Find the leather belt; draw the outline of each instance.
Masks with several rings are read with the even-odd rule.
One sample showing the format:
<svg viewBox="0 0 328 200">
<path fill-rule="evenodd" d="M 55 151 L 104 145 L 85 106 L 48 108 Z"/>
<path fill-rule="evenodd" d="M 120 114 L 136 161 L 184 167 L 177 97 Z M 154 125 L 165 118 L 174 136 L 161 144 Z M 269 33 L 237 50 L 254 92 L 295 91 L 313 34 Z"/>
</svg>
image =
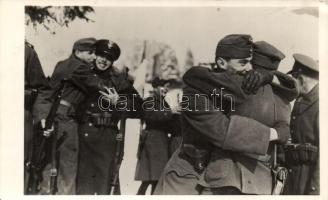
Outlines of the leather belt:
<svg viewBox="0 0 328 200">
<path fill-rule="evenodd" d="M 105 112 L 103 113 L 93 113 L 89 111 L 86 111 L 85 118 L 84 118 L 85 120 L 84 121 L 92 122 L 93 125 L 97 127 L 103 126 L 104 127 L 108 127 L 117 128 L 117 121 L 115 120 L 113 120 L 112 115 L 113 114 Z"/>
</svg>

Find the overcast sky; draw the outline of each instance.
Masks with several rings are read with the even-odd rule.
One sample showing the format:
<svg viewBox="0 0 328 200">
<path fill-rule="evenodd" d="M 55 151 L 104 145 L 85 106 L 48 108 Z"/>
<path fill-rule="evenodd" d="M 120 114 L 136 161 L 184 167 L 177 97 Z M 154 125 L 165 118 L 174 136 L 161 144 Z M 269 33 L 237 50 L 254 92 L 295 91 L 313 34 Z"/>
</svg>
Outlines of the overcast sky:
<svg viewBox="0 0 328 200">
<path fill-rule="evenodd" d="M 246 7 L 242 8 L 223 7 L 221 8 L 211 7 L 199 8 L 173 8 L 107 7 L 94 7 L 96 13 L 88 15 L 96 22 L 92 23 L 88 23 L 79 20 L 72 23 L 69 28 L 63 27 L 56 27 L 56 33 L 54 36 L 41 27 L 36 30 L 29 26 L 26 29 L 26 37 L 28 41 L 34 45 L 38 53 L 45 72 L 48 76 L 51 74 L 56 63 L 68 57 L 71 51 L 72 45 L 75 40 L 84 37 L 108 38 L 118 42 L 122 48 L 122 52 L 124 55 L 124 49 L 129 47 L 129 41 L 135 39 L 142 40 L 146 39 L 150 40 L 154 40 L 165 43 L 175 49 L 179 60 L 183 59 L 186 49 L 190 48 L 194 55 L 196 62 L 213 62 L 216 44 L 221 38 L 228 34 L 237 33 L 244 33 L 253 35 L 254 41 L 264 40 L 278 47 L 286 56 L 285 60 L 281 63 L 280 70 L 284 72 L 290 69 L 293 63 L 292 53 L 303 53 L 318 59 L 318 19 L 316 9 L 306 9 L 277 7 L 257 8 Z"/>
</svg>

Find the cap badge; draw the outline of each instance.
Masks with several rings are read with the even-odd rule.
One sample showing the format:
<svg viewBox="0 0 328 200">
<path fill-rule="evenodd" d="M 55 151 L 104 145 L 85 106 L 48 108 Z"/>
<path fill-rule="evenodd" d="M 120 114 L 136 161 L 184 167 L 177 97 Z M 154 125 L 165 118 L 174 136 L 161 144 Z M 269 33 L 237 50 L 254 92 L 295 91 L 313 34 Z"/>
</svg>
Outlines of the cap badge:
<svg viewBox="0 0 328 200">
<path fill-rule="evenodd" d="M 113 42 L 109 41 L 108 45 L 108 49 L 114 48 L 113 47 Z"/>
</svg>

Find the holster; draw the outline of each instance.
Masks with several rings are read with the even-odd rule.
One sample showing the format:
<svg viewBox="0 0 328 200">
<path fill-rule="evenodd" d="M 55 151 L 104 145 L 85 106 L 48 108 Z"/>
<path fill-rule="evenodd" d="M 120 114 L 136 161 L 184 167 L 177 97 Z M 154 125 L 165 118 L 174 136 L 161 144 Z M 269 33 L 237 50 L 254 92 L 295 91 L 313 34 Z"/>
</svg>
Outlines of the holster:
<svg viewBox="0 0 328 200">
<path fill-rule="evenodd" d="M 287 165 L 289 162 L 290 164 L 294 163 L 299 164 L 303 164 L 308 163 L 306 164 L 311 164 L 316 162 L 318 157 L 318 147 L 315 146 L 308 143 L 302 144 L 294 144 L 293 143 L 285 145 L 285 152 Z"/>
<path fill-rule="evenodd" d="M 208 165 L 211 153 L 211 151 L 206 149 L 200 149 L 190 144 L 184 144 L 181 146 L 181 150 L 179 154 L 179 157 L 186 160 L 187 161 L 191 164 L 196 172 L 200 174 L 201 173 L 202 173 L 207 166 Z"/>
</svg>

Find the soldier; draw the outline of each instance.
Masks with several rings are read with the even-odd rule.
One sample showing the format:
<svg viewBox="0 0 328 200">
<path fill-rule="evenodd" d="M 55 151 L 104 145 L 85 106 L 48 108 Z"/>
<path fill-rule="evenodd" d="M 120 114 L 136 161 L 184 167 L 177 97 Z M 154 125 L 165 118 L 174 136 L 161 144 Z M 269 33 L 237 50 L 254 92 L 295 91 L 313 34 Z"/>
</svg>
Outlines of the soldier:
<svg viewBox="0 0 328 200">
<path fill-rule="evenodd" d="M 63 93 L 57 112 L 57 116 L 56 116 L 58 140 L 63 140 L 58 147 L 59 163 L 58 169 L 57 186 L 58 189 L 57 194 L 75 194 L 76 186 L 75 180 L 76 178 L 78 158 L 78 125 L 76 121 L 77 115 L 77 106 L 84 98 L 84 94 L 80 91 L 66 88 Z M 75 69 L 80 68 L 90 68 L 94 57 L 94 45 L 96 40 L 93 38 L 85 38 L 76 41 L 73 46 L 72 54 L 68 59 L 58 62 L 51 77 L 50 82 L 51 90 L 45 91 L 39 96 L 34 107 L 34 113 L 37 121 L 41 121 L 43 128 L 45 124 L 45 119 L 51 107 L 54 93 L 56 93 L 63 79 L 71 78 L 70 77 Z M 49 186 L 50 164 L 45 169 L 43 173 L 43 180 L 41 184 L 41 194 L 49 194 L 50 184 Z M 53 130 L 45 130 L 44 134 L 48 137 Z"/>
<path fill-rule="evenodd" d="M 94 44 L 97 40 L 94 38 L 84 38 L 76 41 L 73 46 L 72 53 L 68 58 L 64 60 L 57 63 L 51 77 L 50 81 L 50 85 L 52 90 L 44 92 L 40 94 L 36 101 L 33 111 L 36 121 L 41 121 L 41 119 L 45 119 L 50 109 L 52 103 L 51 98 L 53 94 L 59 86 L 62 80 L 69 78 L 73 71 L 82 65 L 88 68 L 91 63 L 93 62 L 94 58 Z"/>
<path fill-rule="evenodd" d="M 280 124 L 272 128 L 275 121 L 274 114 L 266 117 L 268 111 L 273 111 L 273 97 L 272 90 L 269 85 L 258 94 L 263 99 L 257 102 L 255 97 L 249 98 L 241 89 L 241 82 L 245 73 L 253 68 L 250 64 L 252 45 L 251 37 L 247 35 L 228 35 L 218 43 L 216 54 L 216 62 L 220 68 L 213 72 L 201 67 L 193 68 L 183 76 L 187 86 L 184 90 L 184 95 L 191 99 L 200 94 L 205 94 L 207 98 L 214 89 L 226 89 L 220 95 L 223 100 L 223 109 L 215 109 L 214 100 L 204 98 L 200 101 L 189 100 L 191 106 L 186 107 L 190 110 L 183 112 L 183 145 L 172 157 L 167 166 L 155 192 L 157 194 L 271 194 L 272 188 L 271 169 L 260 162 L 270 158 L 270 141 L 276 141 L 283 142 L 287 140 L 286 132 L 287 123 Z M 271 73 L 257 72 L 252 73 L 257 79 L 250 78 L 246 83 L 250 82 L 257 87 L 270 83 L 272 79 Z M 238 115 L 230 114 L 230 120 L 224 113 L 229 114 L 231 104 L 225 100 L 225 96 L 231 98 L 231 94 L 235 96 L 236 110 Z M 251 109 L 257 120 L 248 117 Z M 205 106 L 209 101 L 209 107 Z M 267 60 L 271 60 L 271 56 Z"/>
<path fill-rule="evenodd" d="M 25 86 L 24 90 L 25 95 L 24 108 L 24 133 L 25 131 L 24 138 L 24 162 L 28 165 L 31 158 L 33 137 L 33 126 L 34 124 L 32 114 L 32 109 L 38 94 L 44 90 L 48 89 L 48 82 L 45 76 L 37 54 L 32 45 L 25 41 Z M 28 171 L 24 170 L 25 187 L 28 186 L 26 182 L 28 178 Z"/>
<path fill-rule="evenodd" d="M 145 99 L 144 104 L 143 120 L 145 121 L 146 127 L 142 132 L 140 137 L 140 141 L 138 149 L 138 159 L 135 176 L 135 180 L 141 180 L 142 182 L 137 193 L 139 195 L 144 195 L 149 185 L 151 185 L 151 194 L 153 194 L 155 188 L 158 180 L 169 158 L 169 134 L 171 131 L 170 127 L 174 118 L 174 114 L 167 103 L 164 99 L 168 90 L 168 81 L 162 80 L 156 77 L 152 82 L 153 90 L 148 98 Z"/>
<path fill-rule="evenodd" d="M 319 98 L 319 73 L 318 62 L 308 56 L 301 54 L 293 54 L 295 61 L 292 69 L 289 73 L 296 79 L 300 87 L 300 94 L 295 103 L 292 111 L 291 122 L 291 144 L 287 145 L 286 150 L 286 158 L 287 166 L 290 168 L 286 194 L 305 195 L 320 195 L 319 176 Z"/>
<path fill-rule="evenodd" d="M 200 184 L 204 186 L 202 194 L 271 194 L 273 187 L 272 183 L 274 183 L 272 174 L 273 162 L 275 154 L 274 149 L 274 144 L 284 144 L 287 140 L 289 136 L 289 125 L 290 107 L 289 102 L 293 100 L 297 94 L 296 84 L 292 79 L 285 75 L 276 71 L 280 62 L 285 56 L 278 49 L 266 42 L 262 41 L 254 43 L 252 63 L 252 67 L 257 70 L 264 70 L 273 72 L 277 79 L 277 83 L 272 83 L 264 85 L 258 89 L 254 83 L 254 95 L 250 95 L 242 104 L 236 104 L 235 110 L 227 114 L 232 117 L 237 115 L 248 117 L 256 120 L 267 126 L 272 127 L 277 131 L 278 136 L 276 140 L 270 142 L 267 151 L 265 155 L 258 155 L 241 152 L 222 151 L 222 149 L 215 149 L 212 153 L 209 164 L 204 173 L 204 179 L 205 183 L 201 181 Z M 247 74 L 244 79 L 244 83 L 252 82 L 249 76 L 256 72 L 253 70 Z M 223 166 L 230 170 L 223 173 L 217 169 L 222 169 Z M 242 124 L 236 124 L 236 129 L 242 128 Z M 236 151 L 236 147 L 232 146 L 230 150 Z M 291 88 L 285 88 L 282 84 L 289 86 Z M 252 90 L 252 87 L 246 87 Z M 261 142 L 266 143 L 266 141 Z"/>
<path fill-rule="evenodd" d="M 96 59 L 92 68 L 85 68 L 81 66 L 75 70 L 72 76 L 73 83 L 72 88 L 82 91 L 85 95 L 84 101 L 79 104 L 80 111 L 79 124 L 79 160 L 77 174 L 77 194 L 108 194 L 115 166 L 114 160 L 116 152 L 116 140 L 120 135 L 117 125 L 123 113 L 128 117 L 138 117 L 138 112 L 142 103 L 142 100 L 134 88 L 131 81 L 126 73 L 121 73 L 112 65 L 120 56 L 120 49 L 118 45 L 112 41 L 103 39 L 96 42 L 95 47 L 95 51 Z M 119 188 L 116 188 L 115 193 L 120 193 Z"/>
</svg>

